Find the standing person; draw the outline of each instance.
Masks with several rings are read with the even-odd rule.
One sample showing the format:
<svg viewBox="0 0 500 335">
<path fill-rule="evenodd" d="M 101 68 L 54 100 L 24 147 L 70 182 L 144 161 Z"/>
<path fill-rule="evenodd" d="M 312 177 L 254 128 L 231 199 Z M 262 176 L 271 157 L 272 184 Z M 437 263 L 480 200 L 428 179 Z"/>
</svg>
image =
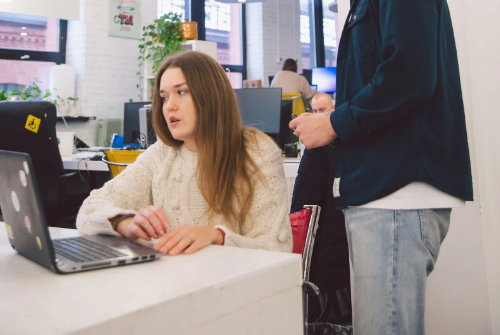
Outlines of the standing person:
<svg viewBox="0 0 500 335">
<path fill-rule="evenodd" d="M 292 252 L 292 233 L 287 211 L 287 191 L 284 171 L 280 150 L 268 136 L 254 129 L 243 127 L 235 93 L 222 67 L 211 57 L 199 52 L 186 52 L 169 57 L 158 70 L 152 106 L 152 119 L 154 128 L 159 140 L 138 157 L 136 161 L 102 188 L 94 191 L 84 202 L 77 217 L 77 229 L 86 234 L 105 234 L 122 236 L 130 240 L 154 240 L 156 249 L 172 256 L 182 253 L 191 254 L 211 244 L 288 252 Z"/>
<path fill-rule="evenodd" d="M 323 93 L 319 93 L 315 95 L 311 101 L 311 105 L 313 113 L 332 113 L 335 108 L 335 104 L 332 98 L 329 94 Z"/>
<path fill-rule="evenodd" d="M 318 92 L 312 90 L 306 78 L 296 73 L 298 69 L 296 61 L 292 59 L 286 59 L 283 64 L 282 70 L 276 73 L 271 83 L 271 88 L 279 87 L 282 88 L 282 94 L 300 92 L 305 99 L 310 99 Z"/>
<path fill-rule="evenodd" d="M 329 116 L 324 114 L 305 114 L 289 123 L 307 148 L 318 147 L 335 140 L 336 165 L 333 192 L 337 208 L 344 209 L 353 272 L 354 328 L 356 334 L 425 334 L 424 318 L 426 278 L 433 269 L 439 253 L 440 246 L 448 231 L 451 209 L 473 200 L 471 171 L 457 55 L 451 19 L 446 0 L 353 0 L 339 47 L 337 81 L 337 110 Z"/>
</svg>

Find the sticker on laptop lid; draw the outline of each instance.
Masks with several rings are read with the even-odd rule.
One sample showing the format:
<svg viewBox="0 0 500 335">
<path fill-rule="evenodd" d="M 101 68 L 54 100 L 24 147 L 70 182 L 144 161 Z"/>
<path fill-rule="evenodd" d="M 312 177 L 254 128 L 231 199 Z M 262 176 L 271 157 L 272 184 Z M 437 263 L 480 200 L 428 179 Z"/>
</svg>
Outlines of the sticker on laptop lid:
<svg viewBox="0 0 500 335">
<path fill-rule="evenodd" d="M 18 213 L 20 210 L 20 205 L 19 200 L 16 193 L 13 191 L 12 190 L 11 196 L 12 202 L 15 209 Z"/>
<path fill-rule="evenodd" d="M 8 237 L 11 239 L 14 239 L 14 237 L 13 233 L 12 228 L 9 224 L 5 224 L 6 229 Z"/>
<path fill-rule="evenodd" d="M 28 117 L 25 125 L 25 129 L 29 130 L 35 133 L 38 133 L 39 128 L 41 121 L 41 119 L 36 117 L 32 115 L 28 115 Z"/>
<path fill-rule="evenodd" d="M 42 244 L 40 239 L 38 235 L 36 238 L 36 239 L 39 249 L 42 250 Z"/>
<path fill-rule="evenodd" d="M 31 232 L 31 224 L 30 220 L 28 216 L 25 216 L 25 225 L 29 232 L 30 234 Z"/>
<path fill-rule="evenodd" d="M 23 186 L 26 187 L 27 185 L 27 181 L 25 172 L 22 170 L 20 170 L 19 173 L 20 180 Z"/>
<path fill-rule="evenodd" d="M 29 174 L 29 169 L 28 164 L 25 160 L 25 162 L 23 162 L 23 166 L 26 173 L 27 174 Z"/>
</svg>

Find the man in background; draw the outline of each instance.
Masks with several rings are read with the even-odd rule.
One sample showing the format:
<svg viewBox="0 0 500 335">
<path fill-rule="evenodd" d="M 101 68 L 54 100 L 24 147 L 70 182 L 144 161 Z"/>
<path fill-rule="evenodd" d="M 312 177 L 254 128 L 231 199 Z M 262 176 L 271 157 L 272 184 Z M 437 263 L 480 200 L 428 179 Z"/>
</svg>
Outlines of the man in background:
<svg viewBox="0 0 500 335">
<path fill-rule="evenodd" d="M 311 106 L 314 114 L 315 113 L 332 113 L 335 108 L 335 104 L 333 100 L 329 94 L 323 93 L 319 93 L 315 95 L 311 101 Z"/>
</svg>

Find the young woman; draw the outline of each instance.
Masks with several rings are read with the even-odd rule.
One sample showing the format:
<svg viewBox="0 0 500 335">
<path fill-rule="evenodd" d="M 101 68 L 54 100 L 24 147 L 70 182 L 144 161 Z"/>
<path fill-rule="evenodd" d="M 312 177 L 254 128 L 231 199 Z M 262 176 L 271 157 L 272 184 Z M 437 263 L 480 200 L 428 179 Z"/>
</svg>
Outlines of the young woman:
<svg viewBox="0 0 500 335">
<path fill-rule="evenodd" d="M 292 237 L 288 214 L 286 185 L 281 156 L 278 148 L 271 139 L 257 130 L 243 127 L 235 94 L 221 66 L 209 56 L 196 52 L 187 52 L 170 57 L 158 71 L 152 107 L 154 128 L 160 140 L 139 156 L 137 161 L 100 189 L 92 192 L 82 205 L 77 220 L 77 229 L 86 234 L 107 234 L 120 235 L 130 240 L 142 239 L 148 241 L 155 240 L 155 248 L 169 255 L 176 255 L 182 252 L 190 254 L 208 245 L 213 244 L 290 252 L 292 248 Z"/>
</svg>

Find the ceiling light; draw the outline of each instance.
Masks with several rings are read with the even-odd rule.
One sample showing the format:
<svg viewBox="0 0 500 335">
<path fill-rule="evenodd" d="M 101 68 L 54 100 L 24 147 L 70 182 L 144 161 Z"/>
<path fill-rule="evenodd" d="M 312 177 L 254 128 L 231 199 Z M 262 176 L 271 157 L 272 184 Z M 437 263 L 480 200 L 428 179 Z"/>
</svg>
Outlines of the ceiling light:
<svg viewBox="0 0 500 335">
<path fill-rule="evenodd" d="M 20 35 L 25 36 L 28 34 L 26 33 L 20 33 Z"/>
<path fill-rule="evenodd" d="M 21 27 L 21 29 L 28 29 L 25 27 Z"/>
</svg>

